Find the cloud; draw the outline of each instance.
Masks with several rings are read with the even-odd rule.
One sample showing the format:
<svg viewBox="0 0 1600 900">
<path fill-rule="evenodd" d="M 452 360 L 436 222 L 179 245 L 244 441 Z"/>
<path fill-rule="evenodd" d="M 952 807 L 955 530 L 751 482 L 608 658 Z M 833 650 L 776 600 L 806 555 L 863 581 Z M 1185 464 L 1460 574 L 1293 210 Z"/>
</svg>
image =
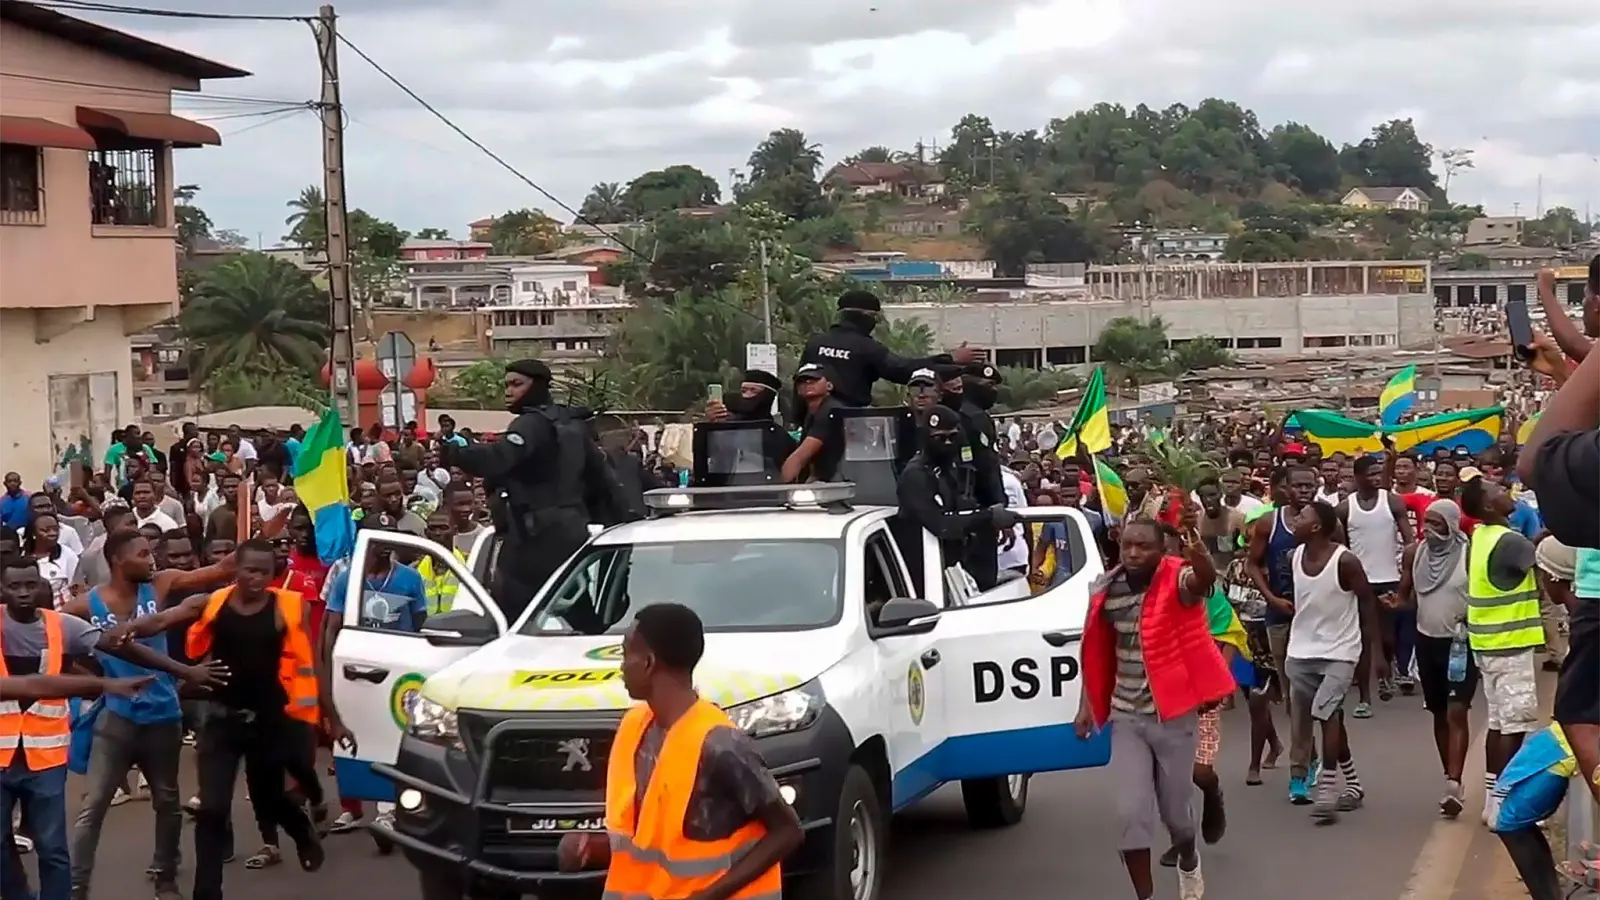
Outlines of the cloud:
<svg viewBox="0 0 1600 900">
<path fill-rule="evenodd" d="M 800 127 L 832 160 L 865 146 L 942 142 L 961 115 L 975 112 L 1010 130 L 1037 128 L 1100 101 L 1161 106 L 1219 96 L 1254 109 L 1266 127 L 1288 120 L 1309 124 L 1337 143 L 1357 141 L 1384 118 L 1407 114 L 1433 146 L 1476 149 L 1476 168 L 1455 176 L 1455 199 L 1505 213 L 1542 203 L 1583 207 L 1600 199 L 1600 74 L 1581 49 L 1600 44 L 1600 5 L 1591 0 L 1284 0 L 1267 6 L 1253 0 L 808 0 L 802 3 L 722 0 L 565 0 L 535 4 L 510 0 L 346 0 L 339 4 L 341 33 L 468 131 L 573 207 L 596 181 L 626 181 L 643 171 L 676 163 L 693 163 L 724 182 L 773 127 Z M 346 165 L 351 203 L 411 228 L 446 227 L 459 234 L 472 218 L 528 204 L 560 211 L 449 130 L 344 47 L 339 62 L 349 125 Z M 225 146 L 179 154 L 178 178 L 203 186 L 202 201 L 218 224 L 273 240 L 283 231 L 284 201 L 321 178 L 319 130 L 307 112 L 275 122 L 264 116 L 218 119 Z M 211 93 L 305 101 L 318 95 L 313 38 L 304 24 L 153 19 L 90 14 L 95 19 L 257 72 L 253 78 L 208 84 Z M 282 14 L 283 4 L 257 0 L 169 0 L 177 9 Z M 216 116 L 263 109 L 223 101 L 193 101 L 182 107 Z"/>
</svg>

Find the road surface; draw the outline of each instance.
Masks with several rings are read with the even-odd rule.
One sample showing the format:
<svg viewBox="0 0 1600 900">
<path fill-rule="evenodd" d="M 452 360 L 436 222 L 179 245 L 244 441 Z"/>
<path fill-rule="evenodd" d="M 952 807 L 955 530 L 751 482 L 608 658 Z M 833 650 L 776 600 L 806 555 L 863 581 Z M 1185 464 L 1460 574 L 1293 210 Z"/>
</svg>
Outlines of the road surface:
<svg viewBox="0 0 1600 900">
<path fill-rule="evenodd" d="M 1239 710 L 1226 715 L 1220 763 L 1230 821 L 1224 841 L 1202 852 L 1209 896 L 1234 900 L 1291 895 L 1297 900 L 1498 900 L 1518 894 L 1506 893 L 1503 852 L 1474 816 L 1441 824 L 1436 807 L 1443 783 L 1432 747 L 1430 721 L 1417 697 L 1379 705 L 1375 718 L 1351 722 L 1355 755 L 1368 798 L 1366 807 L 1329 828 L 1315 828 L 1304 809 L 1285 801 L 1287 768 L 1267 772 L 1264 787 L 1243 785 L 1247 721 Z M 1018 827 L 979 834 L 966 828 L 958 791 L 943 790 L 897 819 L 886 900 L 988 896 L 1002 883 L 1009 900 L 1056 900 L 1063 896 L 1112 900 L 1132 896 L 1115 850 L 1111 785 L 1096 772 L 1035 777 L 1027 816 Z M 327 900 L 332 897 L 377 896 L 390 900 L 418 898 L 411 872 L 401 856 L 379 857 L 364 834 L 331 837 L 326 869 L 309 876 L 288 865 L 256 873 L 233 863 L 226 872 L 229 900 Z M 98 857 L 94 900 L 126 900 L 146 894 L 138 885 L 152 852 L 149 804 L 132 801 L 110 811 Z M 241 861 L 253 848 L 244 837 L 256 833 L 241 795 L 234 805 Z M 1482 807 L 1470 784 L 1481 784 L 1481 745 L 1477 743 L 1468 769 L 1470 810 Z M 1175 876 L 1163 869 L 1157 876 L 1157 898 L 1176 897 Z M 192 766 L 186 766 L 186 795 L 192 792 Z M 186 868 L 181 886 L 188 893 L 191 874 Z M 186 833 L 185 857 L 193 852 Z"/>
</svg>

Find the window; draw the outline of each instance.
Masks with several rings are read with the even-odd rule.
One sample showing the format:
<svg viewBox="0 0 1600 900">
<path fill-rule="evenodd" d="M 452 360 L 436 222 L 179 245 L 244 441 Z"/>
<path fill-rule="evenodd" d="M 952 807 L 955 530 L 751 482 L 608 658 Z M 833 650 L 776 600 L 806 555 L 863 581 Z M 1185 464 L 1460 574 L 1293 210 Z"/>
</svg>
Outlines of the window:
<svg viewBox="0 0 1600 900">
<path fill-rule="evenodd" d="M 564 281 L 563 283 L 562 290 L 569 292 L 575 292 L 578 288 L 578 281 Z"/>
<path fill-rule="evenodd" d="M 1435 304 L 1440 307 L 1445 307 L 1450 305 L 1450 300 L 1451 294 L 1449 285 L 1434 285 Z"/>
<path fill-rule="evenodd" d="M 37 148 L 14 144 L 0 144 L 0 210 L 8 214 L 0 221 L 22 223 L 36 220 L 42 212 L 42 200 L 40 152 Z"/>
<path fill-rule="evenodd" d="M 534 613 L 518 630 L 523 634 L 573 633 L 622 635 L 638 609 L 656 602 L 680 602 L 694 608 L 708 631 L 800 630 L 827 626 L 837 620 L 840 610 L 841 547 L 836 540 L 700 540 L 628 545 L 594 545 L 565 567 Z"/>
<path fill-rule="evenodd" d="M 1498 286 L 1493 284 L 1486 284 L 1478 286 L 1478 304 L 1483 305 L 1492 306 L 1497 304 Z"/>
<path fill-rule="evenodd" d="M 523 281 L 521 284 L 521 290 L 526 293 L 536 293 L 540 292 L 540 285 L 535 281 Z"/>
<path fill-rule="evenodd" d="M 1584 296 L 1584 283 L 1580 281 L 1570 282 L 1566 287 L 1567 301 L 1568 305 L 1579 306 L 1583 303 Z"/>
<path fill-rule="evenodd" d="M 865 574 L 865 587 L 864 596 L 867 614 L 875 622 L 876 613 L 883 604 L 892 599 L 914 596 L 906 583 L 898 553 L 886 531 L 879 530 L 867 538 L 864 550 Z"/>
<path fill-rule="evenodd" d="M 1242 337 L 1237 339 L 1236 344 L 1237 349 L 1249 349 L 1282 348 L 1282 337 L 1260 337 L 1254 338 Z M 1312 339 L 1307 339 L 1307 346 L 1313 346 L 1308 342 Z"/>
<path fill-rule="evenodd" d="M 1308 336 L 1305 340 L 1304 345 L 1309 348 L 1326 348 L 1343 347 L 1347 346 L 1348 341 L 1346 336 Z"/>
<path fill-rule="evenodd" d="M 1087 347 L 1081 346 L 1065 346 L 1047 347 L 1046 352 L 1046 363 L 1053 366 L 1072 365 L 1087 363 Z"/>
<path fill-rule="evenodd" d="M 132 149 L 98 150 L 89 152 L 90 196 L 93 223 L 97 225 L 132 226 L 163 226 L 163 180 L 160 172 L 161 158 L 156 148 L 136 148 Z"/>
<path fill-rule="evenodd" d="M 1507 286 L 1507 302 L 1513 301 L 1527 303 L 1527 286 L 1524 284 L 1512 284 Z"/>
</svg>

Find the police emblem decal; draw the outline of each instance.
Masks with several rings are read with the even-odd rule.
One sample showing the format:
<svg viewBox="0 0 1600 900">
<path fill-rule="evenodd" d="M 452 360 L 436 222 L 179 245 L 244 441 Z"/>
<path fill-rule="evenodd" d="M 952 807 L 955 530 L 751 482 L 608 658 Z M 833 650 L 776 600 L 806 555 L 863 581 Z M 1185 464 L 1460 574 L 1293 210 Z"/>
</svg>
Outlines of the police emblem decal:
<svg viewBox="0 0 1600 900">
<path fill-rule="evenodd" d="M 916 661 L 909 666 L 907 691 L 908 697 L 908 707 L 912 723 L 919 726 L 924 716 L 926 700 L 924 678 L 921 667 Z"/>
</svg>

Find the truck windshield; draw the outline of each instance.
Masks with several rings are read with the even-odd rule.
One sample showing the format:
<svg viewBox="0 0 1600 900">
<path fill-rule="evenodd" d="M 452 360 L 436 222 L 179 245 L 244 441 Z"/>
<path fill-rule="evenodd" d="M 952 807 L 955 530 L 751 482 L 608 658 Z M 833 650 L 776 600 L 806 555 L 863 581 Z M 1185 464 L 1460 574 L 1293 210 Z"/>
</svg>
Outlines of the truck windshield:
<svg viewBox="0 0 1600 900">
<path fill-rule="evenodd" d="M 840 614 L 840 551 L 838 542 L 818 540 L 718 540 L 629 545 L 593 546 L 566 568 L 558 583 L 518 631 L 522 634 L 622 634 L 638 610 L 653 603 L 677 602 L 696 610 L 708 631 L 798 630 L 832 625 Z"/>
</svg>

